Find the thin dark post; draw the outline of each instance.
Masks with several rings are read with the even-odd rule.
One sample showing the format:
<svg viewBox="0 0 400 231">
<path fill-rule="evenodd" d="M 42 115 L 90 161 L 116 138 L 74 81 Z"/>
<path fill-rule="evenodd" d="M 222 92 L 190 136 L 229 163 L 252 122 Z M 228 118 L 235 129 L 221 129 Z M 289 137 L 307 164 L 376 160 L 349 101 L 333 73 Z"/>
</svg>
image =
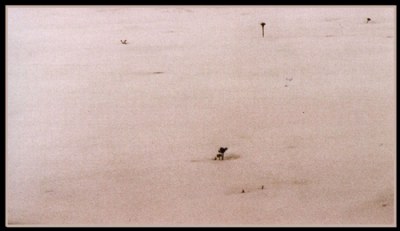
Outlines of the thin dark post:
<svg viewBox="0 0 400 231">
<path fill-rule="evenodd" d="M 262 35 L 264 38 L 264 29 L 265 23 L 263 22 L 261 23 L 262 29 Z"/>
</svg>

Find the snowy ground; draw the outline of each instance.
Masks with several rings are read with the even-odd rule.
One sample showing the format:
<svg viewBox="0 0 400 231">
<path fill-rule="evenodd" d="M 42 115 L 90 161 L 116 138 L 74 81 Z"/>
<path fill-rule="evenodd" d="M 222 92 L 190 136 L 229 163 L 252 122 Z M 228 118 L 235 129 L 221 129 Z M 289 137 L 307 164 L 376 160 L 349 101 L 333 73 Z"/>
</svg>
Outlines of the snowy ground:
<svg viewBox="0 0 400 231">
<path fill-rule="evenodd" d="M 396 157 L 395 122 L 395 54 L 395 7 L 323 8 L 264 8 L 260 7 L 210 8 L 199 7 L 185 8 L 108 8 L 7 8 L 7 113 L 7 154 L 7 220 L 9 225 L 75 225 L 194 226 L 357 225 L 395 225 L 395 163 Z M 220 146 L 229 148 L 224 161 L 213 161 Z M 261 21 L 266 22 L 264 39 L 261 35 Z M 120 44 L 121 39 L 127 39 L 128 45 Z M 367 16 L 373 20 L 366 24 Z"/>
</svg>

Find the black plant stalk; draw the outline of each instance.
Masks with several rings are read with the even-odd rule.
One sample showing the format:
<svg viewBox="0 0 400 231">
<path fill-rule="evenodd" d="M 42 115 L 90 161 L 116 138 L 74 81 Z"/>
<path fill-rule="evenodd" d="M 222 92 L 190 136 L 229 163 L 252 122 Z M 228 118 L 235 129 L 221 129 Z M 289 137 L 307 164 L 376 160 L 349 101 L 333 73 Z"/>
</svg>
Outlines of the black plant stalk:
<svg viewBox="0 0 400 231">
<path fill-rule="evenodd" d="M 261 23 L 262 29 L 262 35 L 264 38 L 264 29 L 265 23 L 263 22 Z"/>
</svg>

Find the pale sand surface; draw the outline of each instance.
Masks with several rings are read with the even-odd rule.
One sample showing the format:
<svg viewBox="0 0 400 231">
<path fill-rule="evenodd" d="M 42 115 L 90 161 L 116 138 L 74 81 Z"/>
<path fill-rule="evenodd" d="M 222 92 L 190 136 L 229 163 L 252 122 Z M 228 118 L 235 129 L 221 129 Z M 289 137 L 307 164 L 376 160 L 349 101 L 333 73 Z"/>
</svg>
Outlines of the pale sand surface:
<svg viewBox="0 0 400 231">
<path fill-rule="evenodd" d="M 8 225 L 130 225 L 134 226 L 319 225 L 395 225 L 395 163 L 396 157 L 395 122 L 395 38 L 395 7 L 343 8 L 184 8 L 9 8 L 7 12 L 7 112 L 6 160 L 7 168 L 6 203 Z M 229 148 L 224 161 L 212 160 L 220 146 Z M 261 21 L 266 22 L 264 39 L 261 35 Z M 121 39 L 128 39 L 128 45 L 120 44 Z M 366 24 L 366 17 L 371 17 L 373 22 Z"/>
</svg>

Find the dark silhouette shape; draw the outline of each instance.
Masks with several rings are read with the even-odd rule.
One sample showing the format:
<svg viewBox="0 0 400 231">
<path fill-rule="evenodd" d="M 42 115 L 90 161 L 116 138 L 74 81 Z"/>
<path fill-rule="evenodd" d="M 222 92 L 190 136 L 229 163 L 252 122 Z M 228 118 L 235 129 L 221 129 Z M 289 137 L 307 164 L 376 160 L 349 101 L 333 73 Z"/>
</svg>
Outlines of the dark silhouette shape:
<svg viewBox="0 0 400 231">
<path fill-rule="evenodd" d="M 262 22 L 260 25 L 262 26 L 262 35 L 264 38 L 264 27 L 266 23 Z"/>
<path fill-rule="evenodd" d="M 120 40 L 122 44 L 127 44 L 127 40 L 122 41 L 124 40 Z"/>
<path fill-rule="evenodd" d="M 245 193 L 245 191 L 246 190 L 242 189 L 242 193 Z"/>
<path fill-rule="evenodd" d="M 224 154 L 228 148 L 226 146 L 225 148 L 221 147 L 220 148 L 218 152 L 219 152 L 215 158 L 215 160 L 220 159 L 224 160 Z"/>
<path fill-rule="evenodd" d="M 263 190 L 264 189 L 264 185 L 262 185 L 261 189 Z"/>
<path fill-rule="evenodd" d="M 371 21 L 371 18 L 367 18 L 367 23 Z"/>
<path fill-rule="evenodd" d="M 219 151 L 217 152 L 224 154 L 222 153 L 227 152 L 225 151 L 229 148 L 225 147 L 226 148 L 220 147 Z"/>
</svg>

